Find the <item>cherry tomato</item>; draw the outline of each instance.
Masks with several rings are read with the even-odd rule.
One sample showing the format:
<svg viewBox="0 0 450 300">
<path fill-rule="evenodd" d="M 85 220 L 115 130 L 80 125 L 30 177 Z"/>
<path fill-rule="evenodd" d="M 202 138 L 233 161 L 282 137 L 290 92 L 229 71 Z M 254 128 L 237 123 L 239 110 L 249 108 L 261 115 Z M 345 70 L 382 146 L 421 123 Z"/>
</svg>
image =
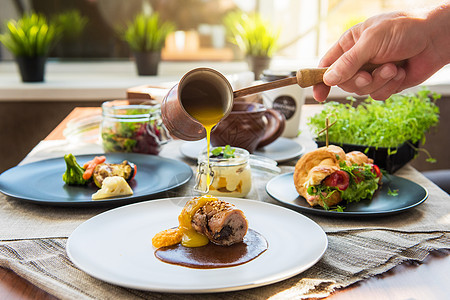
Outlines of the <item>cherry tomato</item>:
<svg viewBox="0 0 450 300">
<path fill-rule="evenodd" d="M 379 167 L 377 165 L 373 164 L 372 167 L 372 171 L 376 176 L 377 178 L 381 178 L 382 174 L 381 176 L 381 171 Z"/>
<path fill-rule="evenodd" d="M 332 187 L 335 187 L 342 191 L 347 189 L 349 185 L 349 181 L 350 177 L 348 173 L 344 171 L 340 170 L 339 170 L 325 178 L 323 182 L 324 185 Z"/>
</svg>

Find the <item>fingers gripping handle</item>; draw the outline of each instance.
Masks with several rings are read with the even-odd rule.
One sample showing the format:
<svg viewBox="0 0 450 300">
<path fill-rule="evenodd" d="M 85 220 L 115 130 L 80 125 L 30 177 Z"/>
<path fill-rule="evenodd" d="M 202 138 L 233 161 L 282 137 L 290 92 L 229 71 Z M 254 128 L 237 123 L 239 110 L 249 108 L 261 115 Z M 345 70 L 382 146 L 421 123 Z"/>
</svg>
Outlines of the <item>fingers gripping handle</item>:
<svg viewBox="0 0 450 300">
<path fill-rule="evenodd" d="M 323 82 L 323 76 L 326 71 L 329 68 L 325 67 L 323 68 L 314 68 L 302 69 L 298 70 L 296 74 L 297 84 L 303 88 L 315 85 Z M 378 64 L 367 63 L 360 68 L 360 70 L 366 71 L 370 73 L 382 65 Z M 399 67 L 403 66 L 405 62 L 403 61 L 400 61 L 392 63 Z"/>
</svg>

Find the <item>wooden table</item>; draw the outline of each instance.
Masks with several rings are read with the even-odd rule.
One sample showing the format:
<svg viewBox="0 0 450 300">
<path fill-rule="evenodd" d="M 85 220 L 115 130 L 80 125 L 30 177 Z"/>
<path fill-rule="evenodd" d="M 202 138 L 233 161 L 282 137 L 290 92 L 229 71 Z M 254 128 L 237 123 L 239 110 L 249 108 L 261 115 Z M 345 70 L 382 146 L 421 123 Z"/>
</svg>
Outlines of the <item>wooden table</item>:
<svg viewBox="0 0 450 300">
<path fill-rule="evenodd" d="M 397 266 L 390 271 L 380 276 L 371 278 L 344 289 L 338 290 L 331 295 L 327 299 L 389 299 L 433 299 L 434 291 L 445 289 L 450 291 L 448 284 L 450 281 L 450 255 L 439 253 L 432 253 L 425 261 L 425 263 L 420 265 L 408 263 Z M 57 299 L 17 275 L 8 269 L 0 268 L 0 299 Z M 53 140 L 64 139 L 63 132 L 68 122 L 74 118 L 95 113 L 100 113 L 101 109 L 97 107 L 95 108 L 75 108 L 44 140 Z M 308 105 L 305 105 L 303 110 L 308 110 Z"/>
</svg>

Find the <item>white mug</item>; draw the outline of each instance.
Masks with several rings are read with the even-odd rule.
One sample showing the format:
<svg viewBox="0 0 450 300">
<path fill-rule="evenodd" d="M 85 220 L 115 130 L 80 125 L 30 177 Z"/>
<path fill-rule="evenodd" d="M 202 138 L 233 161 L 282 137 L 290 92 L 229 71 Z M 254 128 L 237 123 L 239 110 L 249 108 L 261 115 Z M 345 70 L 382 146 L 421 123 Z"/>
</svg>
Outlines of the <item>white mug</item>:
<svg viewBox="0 0 450 300">
<path fill-rule="evenodd" d="M 285 128 L 282 134 L 283 137 L 292 138 L 298 136 L 299 130 L 301 110 L 305 100 L 304 89 L 297 84 L 266 91 L 262 92 L 263 101 L 266 107 L 275 109 L 283 114 L 286 120 L 285 124 Z M 284 75 L 278 74 L 264 73 L 262 77 L 263 81 L 270 81 L 282 79 L 290 76 L 292 74 Z"/>
</svg>

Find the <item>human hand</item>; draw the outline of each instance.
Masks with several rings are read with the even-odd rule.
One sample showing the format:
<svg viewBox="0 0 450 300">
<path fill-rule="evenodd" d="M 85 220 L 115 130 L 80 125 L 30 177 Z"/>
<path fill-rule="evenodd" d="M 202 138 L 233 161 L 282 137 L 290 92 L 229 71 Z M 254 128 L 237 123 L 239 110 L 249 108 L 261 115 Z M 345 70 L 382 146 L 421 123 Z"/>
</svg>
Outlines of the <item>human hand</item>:
<svg viewBox="0 0 450 300">
<path fill-rule="evenodd" d="M 375 16 L 353 27 L 343 34 L 339 40 L 325 55 L 318 66 L 324 67 L 329 66 L 328 70 L 324 75 L 324 83 L 313 87 L 314 97 L 317 101 L 324 101 L 329 93 L 330 86 L 337 85 L 345 91 L 363 95 L 369 94 L 373 99 L 384 100 L 394 93 L 399 92 L 406 88 L 422 83 L 444 65 L 450 61 L 450 43 L 448 37 L 450 27 L 449 16 L 450 12 L 449 5 L 440 6 L 440 11 L 433 11 L 426 15 L 420 16 L 407 13 L 392 13 Z M 359 69 L 368 62 L 381 65 L 371 73 Z M 391 62 L 403 61 L 405 65 L 397 66 Z M 443 14 L 448 18 L 443 18 Z"/>
</svg>

